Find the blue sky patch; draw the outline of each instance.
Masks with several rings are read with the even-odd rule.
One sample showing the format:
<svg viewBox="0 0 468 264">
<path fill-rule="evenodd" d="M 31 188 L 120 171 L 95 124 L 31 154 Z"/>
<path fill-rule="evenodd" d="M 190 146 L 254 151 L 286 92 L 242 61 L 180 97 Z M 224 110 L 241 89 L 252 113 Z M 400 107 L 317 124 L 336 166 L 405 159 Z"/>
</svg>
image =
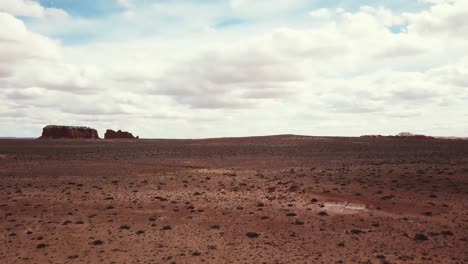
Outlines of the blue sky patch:
<svg viewBox="0 0 468 264">
<path fill-rule="evenodd" d="M 104 16 L 113 13 L 121 11 L 123 7 L 121 7 L 116 4 L 117 0 L 38 0 L 44 7 L 58 8 L 66 11 L 73 16 L 88 17 L 95 17 Z"/>
<path fill-rule="evenodd" d="M 217 23 L 214 27 L 217 28 L 223 28 L 237 26 L 241 25 L 246 23 L 247 22 L 243 20 L 238 18 L 230 18 L 223 20 Z"/>
</svg>

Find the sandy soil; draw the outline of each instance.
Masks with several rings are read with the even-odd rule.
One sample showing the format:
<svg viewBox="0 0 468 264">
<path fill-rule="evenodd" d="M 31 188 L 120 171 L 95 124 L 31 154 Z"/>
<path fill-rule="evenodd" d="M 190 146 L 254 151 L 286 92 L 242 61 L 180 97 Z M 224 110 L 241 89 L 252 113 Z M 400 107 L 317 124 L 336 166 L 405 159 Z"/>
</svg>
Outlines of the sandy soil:
<svg viewBox="0 0 468 264">
<path fill-rule="evenodd" d="M 444 140 L 415 140 L 275 136 L 251 138 L 195 140 L 83 141 L 55 140 L 0 140 L 0 263 L 468 263 L 468 141 Z"/>
</svg>

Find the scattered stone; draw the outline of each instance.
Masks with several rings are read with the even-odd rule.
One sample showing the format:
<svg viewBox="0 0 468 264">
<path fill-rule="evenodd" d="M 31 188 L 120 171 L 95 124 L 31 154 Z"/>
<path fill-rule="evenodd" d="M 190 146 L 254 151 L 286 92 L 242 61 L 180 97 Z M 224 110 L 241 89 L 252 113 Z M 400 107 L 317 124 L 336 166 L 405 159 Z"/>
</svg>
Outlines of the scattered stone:
<svg viewBox="0 0 468 264">
<path fill-rule="evenodd" d="M 323 216 L 328 216 L 328 213 L 326 211 L 322 211 L 318 213 L 318 215 Z"/>
<path fill-rule="evenodd" d="M 256 238 L 260 236 L 261 235 L 255 232 L 249 232 L 245 234 L 247 235 L 246 236 L 253 239 L 254 238 Z"/>
<path fill-rule="evenodd" d="M 44 248 L 48 246 L 48 244 L 42 243 L 40 244 L 38 244 L 36 248 L 39 249 L 40 249 Z"/>
<path fill-rule="evenodd" d="M 292 224 L 297 225 L 304 225 L 304 222 L 302 221 L 297 220 Z"/>
<path fill-rule="evenodd" d="M 453 232 L 449 231 L 443 231 L 440 233 L 444 236 L 453 236 Z"/>
<path fill-rule="evenodd" d="M 424 241 L 428 240 L 428 237 L 426 235 L 418 233 L 418 235 L 417 233 L 414 237 L 414 240 L 419 241 Z"/>
<path fill-rule="evenodd" d="M 101 245 L 104 243 L 102 240 L 95 240 L 91 243 L 96 246 Z"/>
<path fill-rule="evenodd" d="M 389 195 L 381 197 L 382 200 L 390 200 L 395 198 L 395 196 L 393 195 Z"/>
<path fill-rule="evenodd" d="M 360 235 L 358 234 L 366 233 L 364 231 L 357 229 L 352 229 L 350 232 L 353 234 Z"/>
</svg>

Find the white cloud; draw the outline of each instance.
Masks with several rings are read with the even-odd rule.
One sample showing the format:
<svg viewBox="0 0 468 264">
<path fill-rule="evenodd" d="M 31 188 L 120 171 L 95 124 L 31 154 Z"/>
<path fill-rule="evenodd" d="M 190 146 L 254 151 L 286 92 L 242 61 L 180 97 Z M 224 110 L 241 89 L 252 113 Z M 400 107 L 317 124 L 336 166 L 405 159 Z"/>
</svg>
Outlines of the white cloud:
<svg viewBox="0 0 468 264">
<path fill-rule="evenodd" d="M 367 133 L 395 133 L 406 129 L 416 133 L 425 133 L 434 128 L 438 119 L 443 120 L 444 129 L 433 130 L 441 134 L 463 134 L 468 128 L 461 124 L 466 117 L 459 114 L 468 111 L 468 40 L 465 34 L 466 1 L 431 1 L 429 10 L 400 13 L 381 7 L 362 7 L 356 12 L 339 9 L 308 10 L 308 20 L 300 24 L 282 26 L 273 29 L 263 26 L 246 31 L 240 29 L 228 30 L 196 31 L 226 15 L 213 12 L 217 7 L 204 12 L 215 14 L 194 18 L 190 15 L 196 7 L 192 5 L 154 5 L 144 12 L 128 1 L 120 1 L 121 5 L 132 12 L 130 23 L 138 23 L 152 16 L 156 17 L 150 27 L 159 28 L 167 18 L 181 16 L 181 28 L 166 28 L 165 34 L 128 41 L 113 42 L 108 40 L 84 45 L 68 46 L 32 31 L 13 15 L 0 12 L 0 24 L 8 26 L 0 28 L 0 98 L 4 103 L 0 108 L 2 132 L 15 130 L 15 118 L 23 118 L 24 130 L 33 133 L 39 127 L 48 123 L 72 123 L 90 125 L 101 129 L 126 127 L 144 136 L 195 137 L 287 133 L 333 135 L 357 135 Z M 233 14 L 243 17 L 264 16 L 303 6 L 304 1 L 295 1 L 292 6 L 286 7 L 290 1 L 244 1 L 230 1 Z M 94 30 L 102 21 L 90 21 L 70 17 L 38 20 L 32 28 L 48 34 L 57 33 L 57 27 L 50 27 L 51 21 L 62 21 L 62 32 L 72 25 L 83 30 Z M 264 10 L 260 15 L 251 10 Z M 372 129 L 367 125 L 373 119 Z M 120 14 L 111 19 L 120 19 Z"/>
<path fill-rule="evenodd" d="M 452 38 L 468 38 L 468 1 L 460 0 L 443 0 L 439 1 L 430 1 L 434 3 L 429 10 L 417 13 L 406 13 L 402 16 L 407 20 L 409 24 L 408 28 L 409 32 L 425 35 L 440 35 L 440 37 L 448 36 Z"/>
<path fill-rule="evenodd" d="M 231 0 L 229 1 L 231 9 L 238 15 L 251 18 L 269 16 L 274 15 L 289 10 L 293 10 L 301 8 L 306 6 L 309 1 L 305 0 Z"/>
<path fill-rule="evenodd" d="M 53 8 L 45 8 L 42 6 L 35 0 L 0 0 L 0 11 L 6 12 L 16 16 L 35 17 L 40 18 L 48 16 L 55 17 L 63 17 L 68 15 L 64 10 Z"/>
<path fill-rule="evenodd" d="M 44 16 L 44 8 L 37 2 L 33 0 L 13 0 L 15 1 L 7 0 L 1 0 L 0 3 L 0 11 L 8 12 L 9 13 L 14 15 L 25 16 L 40 17 Z"/>
<path fill-rule="evenodd" d="M 60 56 L 60 48 L 56 42 L 48 38 L 38 34 L 30 32 L 25 26 L 24 23 L 11 15 L 1 12 L 0 13 L 0 23 L 3 27 L 0 27 L 0 69 L 7 75 L 13 71 L 14 66 L 21 63 L 24 64 L 28 61 L 35 60 L 45 60 L 58 59 Z"/>
<path fill-rule="evenodd" d="M 134 6 L 133 0 L 117 0 L 117 4 L 122 7 L 128 9 L 133 8 Z"/>
<path fill-rule="evenodd" d="M 310 12 L 309 13 L 310 16 L 317 19 L 328 19 L 332 16 L 332 12 L 327 8 L 319 8 L 321 9 L 314 10 Z"/>
</svg>

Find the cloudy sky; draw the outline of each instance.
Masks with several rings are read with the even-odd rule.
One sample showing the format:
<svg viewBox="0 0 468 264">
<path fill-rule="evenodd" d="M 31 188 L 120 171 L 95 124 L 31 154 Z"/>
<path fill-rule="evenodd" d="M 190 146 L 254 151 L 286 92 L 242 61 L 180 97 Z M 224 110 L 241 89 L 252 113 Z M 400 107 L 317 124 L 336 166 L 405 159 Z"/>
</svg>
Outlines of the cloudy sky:
<svg viewBox="0 0 468 264">
<path fill-rule="evenodd" d="M 402 131 L 443 136 L 468 136 L 468 0 L 147 0 L 0 0 L 0 136 L 38 136 L 46 124 L 83 125 L 98 128 L 101 136 L 106 128 L 128 130 L 142 137 L 187 138 L 278 134 L 332 135 L 355 136 L 363 134 L 395 134 Z"/>
</svg>

